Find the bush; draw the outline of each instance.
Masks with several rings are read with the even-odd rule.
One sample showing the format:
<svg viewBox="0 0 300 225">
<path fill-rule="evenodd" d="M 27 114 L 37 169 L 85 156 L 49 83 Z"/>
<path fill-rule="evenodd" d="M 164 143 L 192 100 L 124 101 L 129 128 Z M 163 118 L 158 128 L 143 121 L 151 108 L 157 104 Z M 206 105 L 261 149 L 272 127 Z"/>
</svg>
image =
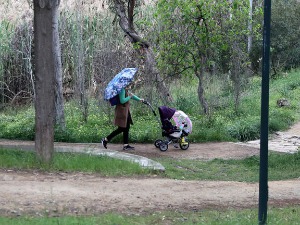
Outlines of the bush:
<svg viewBox="0 0 300 225">
<path fill-rule="evenodd" d="M 227 126 L 227 131 L 232 138 L 242 141 L 247 141 L 251 140 L 258 139 L 260 135 L 260 118 L 258 117 L 246 117 L 235 121 Z"/>
<path fill-rule="evenodd" d="M 174 99 L 174 108 L 181 109 L 187 113 L 193 123 L 193 131 L 188 137 L 191 142 L 224 141 L 245 141 L 257 139 L 260 135 L 260 87 L 258 79 L 252 79 L 249 84 L 250 88 L 245 91 L 241 96 L 241 103 L 238 110 L 231 104 L 216 109 L 209 115 L 205 115 L 198 113 L 201 111 L 194 91 L 197 84 L 193 83 L 189 89 L 180 89 Z M 82 118 L 81 109 L 75 101 L 66 102 L 65 107 L 66 129 L 62 130 L 57 127 L 55 129 L 55 141 L 72 142 L 92 142 L 99 143 L 102 137 L 106 136 L 116 127 L 112 125 L 114 108 L 106 104 L 99 105 L 98 101 L 91 98 L 89 101 L 88 117 L 86 123 Z M 286 76 L 273 80 L 270 85 L 269 128 L 270 132 L 286 129 L 299 119 L 300 99 L 299 76 L 299 72 L 295 71 Z M 34 110 L 32 106 L 24 108 L 12 109 L 8 109 L 0 113 L 0 138 L 34 140 Z M 157 114 L 156 118 L 146 105 L 133 101 L 131 110 L 134 124 L 130 131 L 130 142 L 153 143 L 156 139 L 161 138 L 161 124 L 155 103 L 153 107 Z M 276 105 L 276 100 L 282 97 L 286 98 L 291 102 L 290 106 L 281 108 Z M 115 144 L 123 141 L 121 135 L 112 140 Z M 233 95 L 227 95 L 228 103 Z M 183 87 L 180 86 L 177 90 Z"/>
</svg>

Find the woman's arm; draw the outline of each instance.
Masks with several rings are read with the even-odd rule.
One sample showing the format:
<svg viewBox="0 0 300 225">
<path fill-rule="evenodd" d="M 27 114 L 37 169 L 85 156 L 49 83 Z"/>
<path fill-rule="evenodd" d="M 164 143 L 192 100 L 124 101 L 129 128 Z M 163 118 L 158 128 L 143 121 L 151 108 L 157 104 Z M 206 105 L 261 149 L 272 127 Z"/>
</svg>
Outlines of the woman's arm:
<svg viewBox="0 0 300 225">
<path fill-rule="evenodd" d="M 129 96 L 125 97 L 125 90 L 123 87 L 121 91 L 119 94 L 120 103 L 123 104 L 127 102 L 131 99 L 131 96 Z"/>
<path fill-rule="evenodd" d="M 126 98 L 125 96 L 125 92 L 126 92 L 124 88 L 123 88 L 119 94 L 119 96 L 121 104 L 123 104 L 130 100 L 131 99 L 133 99 L 137 101 L 141 101 L 143 99 L 141 99 L 135 95 L 133 94 L 129 94 Z"/>
<path fill-rule="evenodd" d="M 141 99 L 135 95 L 133 93 L 131 97 L 131 98 L 137 101 L 141 101 Z"/>
</svg>

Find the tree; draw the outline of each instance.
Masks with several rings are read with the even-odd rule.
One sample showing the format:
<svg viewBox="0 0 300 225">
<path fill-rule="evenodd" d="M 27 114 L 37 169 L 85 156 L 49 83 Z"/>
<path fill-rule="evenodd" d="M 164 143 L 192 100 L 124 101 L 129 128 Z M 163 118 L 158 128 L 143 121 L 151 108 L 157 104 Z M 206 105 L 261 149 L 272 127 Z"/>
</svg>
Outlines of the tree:
<svg viewBox="0 0 300 225">
<path fill-rule="evenodd" d="M 272 65 L 273 75 L 278 75 L 278 71 L 283 70 L 288 70 L 292 68 L 297 68 L 300 64 L 300 45 L 299 41 L 300 33 L 300 23 L 299 19 L 300 13 L 300 4 L 298 0 L 290 0 L 282 1 L 276 0 L 272 2 L 272 6 L 271 41 L 271 59 Z"/>
<path fill-rule="evenodd" d="M 54 55 L 56 84 L 55 91 L 55 110 L 56 108 L 55 119 L 56 123 L 63 131 L 65 128 L 65 123 L 64 108 L 63 87 L 62 82 L 63 84 L 62 77 L 62 70 L 61 53 L 60 40 L 59 36 L 58 15 L 58 9 L 60 1 L 56 1 L 56 2 L 53 6 L 53 39 Z"/>
<path fill-rule="evenodd" d="M 229 75 L 231 80 L 233 84 L 234 101 L 235 111 L 238 112 L 239 105 L 242 91 L 246 80 L 247 80 L 250 69 L 250 59 L 249 55 L 252 43 L 252 38 L 254 34 L 257 38 L 257 24 L 252 23 L 252 16 L 258 16 L 256 11 L 253 15 L 252 2 L 244 1 L 232 1 L 230 9 L 230 19 L 225 22 L 222 29 L 223 37 L 224 37 L 223 42 L 228 46 L 224 52 L 228 55 L 228 59 L 227 66 Z M 248 13 L 249 19 L 247 16 Z"/>
<path fill-rule="evenodd" d="M 248 53 L 250 53 L 252 46 L 253 39 L 252 34 L 252 27 L 253 11 L 253 0 L 249 0 L 249 19 L 248 28 L 249 32 L 248 37 Z"/>
<path fill-rule="evenodd" d="M 119 24 L 122 29 L 126 35 L 126 36 L 135 47 L 139 47 L 137 49 L 144 60 L 145 67 L 145 71 L 148 76 L 148 79 L 146 78 L 149 83 L 155 83 L 157 87 L 158 92 L 160 93 L 161 99 L 165 102 L 172 101 L 169 91 L 160 75 L 156 65 L 156 60 L 152 49 L 150 44 L 143 38 L 139 34 L 134 27 L 134 15 L 135 9 L 137 2 L 136 0 L 113 0 L 115 13 L 119 18 Z M 127 7 L 124 5 L 127 4 Z"/>
<path fill-rule="evenodd" d="M 209 109 L 207 101 L 205 97 L 203 82 L 205 72 L 212 64 L 212 56 L 216 50 L 214 47 L 220 39 L 220 25 L 217 20 L 219 11 L 221 11 L 220 4 L 215 3 L 215 1 L 201 1 L 183 0 L 173 1 L 161 0 L 158 4 L 158 18 L 157 18 L 161 25 L 159 39 L 159 63 L 161 69 L 167 74 L 171 74 L 174 76 L 190 76 L 190 74 L 194 74 L 198 79 L 198 98 L 203 110 L 204 115 L 209 113 Z"/>
<path fill-rule="evenodd" d="M 229 73 L 234 84 L 235 98 L 235 103 L 239 101 L 241 79 L 248 61 L 247 58 L 247 44 L 248 25 L 247 27 L 249 6 L 248 1 L 231 1 L 225 0 L 221 1 L 207 0 L 194 1 L 192 0 L 159 0 L 157 7 L 157 18 L 160 23 L 158 48 L 160 69 L 165 73 L 174 76 L 183 76 L 187 77 L 193 74 L 198 78 L 198 98 L 204 114 L 210 114 L 209 104 L 205 95 L 204 80 L 205 74 L 213 73 L 218 69 L 224 73 Z"/>
<path fill-rule="evenodd" d="M 35 149 L 39 160 L 45 163 L 49 163 L 51 162 L 54 150 L 54 132 L 55 98 L 55 71 L 54 48 L 54 30 L 52 29 L 53 19 L 59 0 L 34 0 L 34 50 L 35 54 L 34 58 L 35 66 L 35 87 L 36 91 L 35 106 Z"/>
</svg>

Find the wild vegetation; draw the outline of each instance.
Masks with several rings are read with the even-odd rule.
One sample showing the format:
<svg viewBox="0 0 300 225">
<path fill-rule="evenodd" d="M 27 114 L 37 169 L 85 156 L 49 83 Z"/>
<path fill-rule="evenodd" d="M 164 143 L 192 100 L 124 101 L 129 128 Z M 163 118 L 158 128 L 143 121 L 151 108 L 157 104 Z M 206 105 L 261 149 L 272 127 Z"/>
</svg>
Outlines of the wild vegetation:
<svg viewBox="0 0 300 225">
<path fill-rule="evenodd" d="M 193 131 L 189 138 L 192 142 L 221 141 L 245 141 L 259 138 L 260 132 L 260 101 L 261 81 L 260 77 L 253 77 L 249 82 L 247 91 L 244 91 L 240 101 L 239 111 L 235 111 L 234 101 L 232 95 L 228 89 L 224 89 L 224 80 L 208 80 L 214 86 L 210 89 L 207 89 L 208 99 L 215 103 L 214 108 L 214 113 L 209 116 L 205 116 L 197 112 L 199 105 L 197 98 L 193 93 L 197 87 L 196 81 L 178 81 L 172 89 L 175 101 L 171 107 L 175 107 L 187 113 L 193 122 Z M 78 142 L 100 142 L 101 137 L 105 136 L 108 130 L 112 130 L 113 108 L 107 103 L 99 104 L 98 100 L 89 100 L 89 116 L 86 122 L 83 121 L 80 109 L 76 101 L 70 101 L 65 104 L 66 124 L 66 128 L 64 132 L 56 128 L 55 141 Z M 294 123 L 299 120 L 300 83 L 299 76 L 299 71 L 292 71 L 285 76 L 277 79 L 273 79 L 270 84 L 270 132 L 287 129 Z M 0 113 L 0 138 L 31 140 L 35 139 L 34 120 L 35 113 L 33 107 L 31 105 L 21 108 L 7 108 Z M 161 131 L 159 118 L 154 116 L 151 110 L 145 105 L 133 101 L 132 110 L 134 121 L 130 136 L 131 142 L 151 143 L 156 139 L 161 136 Z M 277 104 L 277 99 L 285 99 L 289 105 L 283 106 Z M 157 112 L 157 106 L 160 106 L 158 102 L 153 102 L 152 105 Z M 138 95 L 143 96 L 143 90 L 137 90 Z M 113 141 L 120 142 L 118 138 Z"/>
<path fill-rule="evenodd" d="M 207 113 L 210 118 L 219 104 L 217 99 L 211 99 L 208 89 L 214 89 L 213 80 L 221 80 L 225 89 L 230 92 L 237 112 L 243 92 L 248 88 L 248 80 L 255 76 L 260 76 L 261 55 L 262 43 L 261 39 L 262 15 L 262 1 L 254 1 L 251 21 L 248 17 L 248 1 L 235 1 L 230 5 L 228 1 L 222 1 L 212 8 L 213 1 L 206 1 L 198 5 L 193 1 L 182 1 L 166 2 L 161 0 L 154 4 L 146 4 L 142 1 L 137 1 L 134 17 L 134 24 L 137 31 L 151 44 L 156 56 L 159 71 L 166 85 L 170 88 L 175 85 L 178 90 L 183 87 L 176 84 L 180 81 L 186 82 L 192 80 L 199 85 L 192 94 L 200 104 L 195 107 L 195 113 Z M 84 95 L 87 99 L 85 103 L 96 97 L 102 107 L 107 107 L 104 103 L 102 93 L 108 81 L 124 67 L 138 67 L 140 71 L 138 75 L 146 82 L 148 78 L 139 52 L 128 41 L 117 23 L 114 11 L 110 11 L 104 1 L 95 2 L 90 0 L 85 0 L 80 7 L 71 1 L 67 1 L 60 6 L 59 27 L 62 55 L 64 96 L 66 100 L 77 99 L 84 120 L 89 114 L 87 107 L 80 97 L 80 82 L 84 82 Z M 3 12 L 0 23 L 1 50 L 0 55 L 0 107 L 22 105 L 33 101 L 34 95 L 34 67 L 33 63 L 34 55 L 33 46 L 34 42 L 32 24 L 33 12 L 29 5 L 22 6 L 17 0 L 13 5 L 11 1 L 6 1 L 1 5 Z M 272 77 L 282 76 L 286 70 L 299 67 L 299 48 L 297 40 L 299 33 L 299 23 L 296 19 L 299 12 L 299 5 L 296 0 L 290 0 L 284 4 L 280 1 L 274 1 L 272 5 L 272 40 L 271 44 L 272 52 Z M 151 86 L 139 84 L 142 94 L 151 102 L 160 104 L 164 102 L 155 84 Z M 248 50 L 250 36 L 252 41 L 252 49 Z M 287 17 L 282 12 L 282 6 L 286 9 Z M 13 9 L 18 12 L 19 18 L 13 13 Z M 176 105 L 176 98 L 171 104 Z M 249 31 L 248 24 L 253 25 Z"/>
<path fill-rule="evenodd" d="M 124 67 L 139 67 L 138 77 L 143 81 L 133 90 L 152 104 L 155 108 L 163 104 L 182 110 L 190 116 L 194 124 L 193 134 L 189 137 L 195 142 L 228 140 L 243 141 L 259 138 L 260 129 L 260 74 L 259 70 L 261 62 L 260 53 L 262 46 L 258 44 L 261 38 L 261 24 L 262 6 L 260 1 L 255 2 L 251 10 L 251 18 L 246 17 L 249 10 L 248 1 L 219 2 L 211 1 L 196 2 L 192 1 L 184 1 L 168 2 L 161 0 L 151 4 L 146 4 L 142 1 L 130 1 L 128 14 L 124 13 L 126 8 L 124 2 L 116 0 L 111 4 L 101 6 L 82 2 L 85 7 L 79 7 L 78 2 L 69 7 L 63 4 L 59 14 L 59 31 L 61 51 L 63 92 L 66 103 L 55 108 L 63 108 L 65 116 L 63 124 L 56 124 L 54 141 L 87 142 L 98 142 L 110 127 L 114 110 L 103 99 L 103 92 L 109 80 Z M 32 21 L 32 10 L 29 6 L 22 19 L 12 19 L 4 16 L 1 21 L 0 82 L 0 93 L 2 118 L 0 137 L 35 140 L 52 140 L 54 136 L 39 139 L 35 130 L 38 125 L 35 114 L 33 103 L 38 100 L 35 92 L 44 88 L 36 88 L 35 61 L 34 36 Z M 293 34 L 288 41 L 272 46 L 272 68 L 271 81 L 272 91 L 270 110 L 270 132 L 286 129 L 298 119 L 298 99 L 299 85 L 297 73 L 298 62 L 290 57 L 298 57 L 297 52 L 298 46 L 294 36 L 298 22 L 287 16 L 287 20 L 292 26 L 281 25 L 284 30 Z M 159 131 L 159 124 L 146 106 L 135 104 L 136 125 L 131 137 L 132 142 L 152 142 Z M 292 0 L 284 6 L 296 15 L 299 4 Z M 277 16 L 282 5 L 275 0 L 273 7 L 275 13 L 274 22 L 285 19 Z M 274 42 L 281 40 L 282 31 L 274 28 Z M 3 5 L 8 11 L 13 5 L 8 1 Z M 284 101 L 288 105 L 277 105 L 277 101 Z M 289 49 L 293 49 L 293 54 L 286 53 Z M 276 51 L 284 43 L 285 48 Z M 116 15 L 120 20 L 120 28 Z M 154 85 L 146 85 L 154 81 Z M 59 114 L 56 110 L 56 120 Z M 45 160 L 52 159 L 50 155 Z M 52 152 L 50 147 L 47 152 Z M 146 121 L 149 126 L 145 127 Z"/>
<path fill-rule="evenodd" d="M 262 0 L 254 1 L 252 17 L 248 17 L 248 1 L 207 1 L 170 1 L 158 0 L 156 4 L 146 4 L 142 1 L 135 1 L 139 4 L 134 9 L 134 25 L 139 34 L 149 42 L 153 51 L 158 71 L 170 92 L 173 99 L 168 105 L 182 110 L 190 116 L 194 126 L 193 132 L 189 137 L 192 142 L 219 141 L 245 141 L 258 138 L 260 134 L 260 116 L 262 25 Z M 148 71 L 143 63 L 144 59 L 139 50 L 139 43 L 132 45 L 124 35 L 117 22 L 114 12 L 102 1 L 85 0 L 80 6 L 67 0 L 59 10 L 59 29 L 62 57 L 66 128 L 63 130 L 56 126 L 55 141 L 79 142 L 97 142 L 112 129 L 113 108 L 103 100 L 103 91 L 108 81 L 124 67 L 139 67 L 138 75 L 144 81 L 133 91 L 147 100 L 156 108 L 165 102 L 157 85 L 149 85 Z M 23 2 L 6 0 L 1 2 L 0 29 L 0 138 L 33 140 L 35 136 L 35 112 L 33 107 L 35 92 L 35 79 L 33 23 L 33 10 Z M 270 86 L 270 132 L 286 129 L 299 119 L 300 82 L 298 69 L 300 64 L 299 23 L 300 4 L 295 0 L 282 1 L 274 0 L 272 4 L 271 75 Z M 155 224 L 167 220 L 180 224 L 184 221 L 191 224 L 255 224 L 254 212 L 244 211 L 237 216 L 235 211 L 224 212 L 209 212 L 205 215 L 190 213 L 187 217 L 177 213 L 129 218 L 119 215 L 104 215 L 104 218 L 66 218 L 40 219 L 22 218 L 20 221 L 0 218 L 7 225 L 11 220 L 13 224 L 53 223 L 57 224 L 62 222 L 87 224 L 108 221 L 107 224 L 118 223 L 126 224 L 141 223 Z M 135 124 L 131 132 L 131 142 L 153 142 L 160 134 L 160 125 L 147 106 L 133 103 L 133 115 Z M 256 181 L 258 158 L 254 157 L 243 161 L 213 161 L 209 166 L 213 172 L 222 167 L 232 172 L 231 179 L 238 177 L 235 172 L 246 174 L 241 180 Z M 297 166 L 299 158 L 298 154 L 286 157 L 275 155 L 270 156 L 271 179 L 282 179 L 299 177 Z M 297 224 L 299 208 L 275 209 L 269 223 L 276 224 Z M 177 164 L 199 170 L 210 163 L 172 162 L 161 160 L 168 169 L 167 177 L 175 178 L 182 177 L 182 171 L 178 170 Z M 41 168 L 31 153 L 29 156 L 20 155 L 22 159 L 26 158 L 26 164 L 19 167 Z M 6 154 L 4 167 L 15 166 L 18 154 L 11 156 L 6 152 L 0 154 Z M 189 179 L 221 179 L 207 173 L 201 178 L 185 171 L 183 175 Z M 66 157 L 57 162 L 54 169 L 68 170 Z M 133 174 L 148 174 L 132 165 Z M 98 161 L 93 164 L 87 156 L 85 166 L 103 164 Z M 93 170 L 105 172 L 104 168 L 94 167 Z M 17 10 L 12 3 L 19 4 Z M 245 171 L 237 171 L 238 166 L 241 170 L 246 167 Z"/>
</svg>

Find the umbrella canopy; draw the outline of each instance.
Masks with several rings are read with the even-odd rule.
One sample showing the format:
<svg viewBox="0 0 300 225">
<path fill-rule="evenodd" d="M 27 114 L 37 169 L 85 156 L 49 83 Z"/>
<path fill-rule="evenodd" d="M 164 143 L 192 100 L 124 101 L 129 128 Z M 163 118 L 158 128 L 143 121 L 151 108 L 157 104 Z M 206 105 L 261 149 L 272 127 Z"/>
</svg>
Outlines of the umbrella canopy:
<svg viewBox="0 0 300 225">
<path fill-rule="evenodd" d="M 177 127 L 180 127 L 183 123 L 187 125 L 186 126 L 184 129 L 190 133 L 192 132 L 192 123 L 188 116 L 182 111 L 178 110 L 174 113 L 173 117 L 172 117 L 175 122 Z"/>
<path fill-rule="evenodd" d="M 104 99 L 107 100 L 108 100 L 117 95 L 121 92 L 122 88 L 124 88 L 130 84 L 132 82 L 133 78 L 137 71 L 137 68 L 124 68 L 121 72 L 116 75 L 108 84 L 105 90 L 104 95 Z"/>
</svg>

